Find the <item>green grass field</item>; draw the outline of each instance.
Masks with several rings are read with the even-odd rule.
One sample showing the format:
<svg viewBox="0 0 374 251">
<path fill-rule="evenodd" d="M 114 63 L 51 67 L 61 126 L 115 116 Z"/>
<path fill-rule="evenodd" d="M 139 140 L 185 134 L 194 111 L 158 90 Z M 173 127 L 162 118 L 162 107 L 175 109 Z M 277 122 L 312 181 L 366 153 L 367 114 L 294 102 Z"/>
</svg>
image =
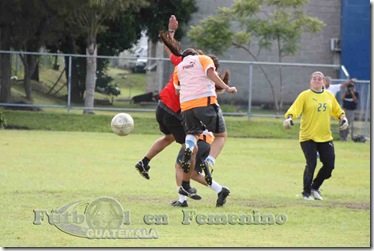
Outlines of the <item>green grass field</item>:
<svg viewBox="0 0 374 251">
<path fill-rule="evenodd" d="M 287 221 L 281 225 L 241 224 L 199 225 L 195 220 L 188 225 L 182 224 L 183 216 L 181 208 L 170 207 L 170 202 L 177 199 L 174 171 L 175 158 L 179 147 L 174 143 L 151 162 L 150 180 L 145 180 L 135 170 L 134 165 L 146 152 L 159 135 L 133 133 L 125 137 L 120 137 L 108 132 L 82 132 L 23 130 L 0 130 L 1 175 L 0 192 L 2 196 L 0 239 L 0 246 L 9 247 L 370 247 L 370 188 L 370 143 L 335 142 L 336 154 L 336 166 L 332 176 L 321 188 L 324 201 L 304 201 L 300 197 L 304 159 L 297 139 L 229 138 L 217 162 L 213 177 L 219 183 L 230 188 L 231 193 L 224 208 L 215 208 L 216 195 L 213 191 L 193 182 L 203 198 L 200 202 L 189 200 L 189 209 L 195 209 L 200 215 L 239 215 L 258 214 L 287 215 Z M 91 201 L 103 196 L 115 198 L 125 209 L 130 211 L 131 224 L 127 227 L 153 229 L 158 233 L 158 239 L 89 239 L 77 237 L 63 232 L 48 222 L 46 215 L 41 225 L 34 225 L 34 210 L 54 210 L 78 200 Z M 146 215 L 167 215 L 167 225 L 147 225 L 142 218 Z"/>
</svg>

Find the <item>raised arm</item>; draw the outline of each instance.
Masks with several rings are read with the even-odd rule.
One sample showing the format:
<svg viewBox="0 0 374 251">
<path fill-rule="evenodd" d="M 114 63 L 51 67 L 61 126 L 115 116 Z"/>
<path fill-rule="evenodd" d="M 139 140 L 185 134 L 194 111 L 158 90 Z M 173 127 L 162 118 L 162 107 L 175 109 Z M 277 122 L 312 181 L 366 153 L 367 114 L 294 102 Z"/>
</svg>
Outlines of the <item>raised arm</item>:
<svg viewBox="0 0 374 251">
<path fill-rule="evenodd" d="M 174 40 L 174 35 L 176 31 L 178 28 L 178 22 L 175 16 L 173 15 L 171 15 L 169 19 L 168 27 L 169 35 L 171 40 Z M 168 47 L 166 46 L 164 46 L 166 52 L 169 58 L 171 57 L 172 53 Z"/>
<path fill-rule="evenodd" d="M 349 84 L 353 82 L 356 82 L 358 80 L 355 78 L 351 78 L 353 79 L 348 80 L 341 84 L 341 88 L 343 88 L 347 86 Z"/>
</svg>

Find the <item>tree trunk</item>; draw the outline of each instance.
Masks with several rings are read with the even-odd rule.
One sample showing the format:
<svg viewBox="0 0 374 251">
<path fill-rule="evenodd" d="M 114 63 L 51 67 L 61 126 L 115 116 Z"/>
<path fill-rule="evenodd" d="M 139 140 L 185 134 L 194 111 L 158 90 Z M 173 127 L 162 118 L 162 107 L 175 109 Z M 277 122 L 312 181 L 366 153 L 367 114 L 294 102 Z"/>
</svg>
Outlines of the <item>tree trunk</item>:
<svg viewBox="0 0 374 251">
<path fill-rule="evenodd" d="M 279 72 L 280 90 L 279 95 L 279 103 L 277 111 L 277 115 L 279 115 L 283 108 L 283 95 L 284 91 L 283 78 L 282 71 L 282 67 L 281 64 L 278 68 Z M 281 41 L 279 36 L 277 40 L 278 50 L 278 62 L 281 63 L 282 63 L 282 54 Z"/>
<path fill-rule="evenodd" d="M 31 101 L 33 100 L 32 93 L 31 78 L 34 71 L 37 63 L 38 63 L 38 60 L 36 56 L 30 55 L 20 55 L 21 58 L 24 66 L 24 79 L 23 83 L 25 92 L 26 98 Z"/>
<path fill-rule="evenodd" d="M 259 67 L 267 81 L 270 87 L 272 93 L 274 106 L 274 110 L 277 114 L 277 112 L 279 109 L 277 96 L 275 92 L 275 88 L 274 84 L 273 84 L 263 66 L 259 65 Z M 259 61 L 255 54 L 254 54 L 246 47 L 240 44 L 234 43 L 233 44 L 233 45 L 244 50 L 249 53 L 250 56 L 257 62 Z"/>
<path fill-rule="evenodd" d="M 259 67 L 260 69 L 263 73 L 266 79 L 269 84 L 272 94 L 274 102 L 274 110 L 277 114 L 277 112 L 279 109 L 278 105 L 278 101 L 277 96 L 275 92 L 275 87 L 273 83 L 271 81 L 269 77 L 264 68 L 260 65 Z"/>
<path fill-rule="evenodd" d="M 0 87 L 0 102 L 5 103 L 10 103 L 11 101 L 11 63 L 10 54 L 1 54 L 0 57 L 0 74 L 1 78 Z"/>
<path fill-rule="evenodd" d="M 72 58 L 71 78 L 71 101 L 75 103 L 83 103 L 83 93 L 84 93 L 80 85 L 78 74 L 78 72 L 76 58 Z M 65 57 L 65 66 L 66 72 L 65 70 L 66 77 L 67 82 L 69 78 L 69 57 Z M 67 89 L 68 87 L 68 82 L 66 85 Z"/>
<path fill-rule="evenodd" d="M 84 113 L 87 114 L 94 114 L 93 110 L 94 104 L 94 97 L 96 82 L 97 58 L 96 60 L 97 53 L 97 49 L 96 44 L 92 42 L 88 46 L 86 50 L 86 55 L 88 56 L 86 60 L 87 63 L 86 68 L 86 82 L 85 87 L 86 85 L 85 98 L 85 106 Z"/>
<path fill-rule="evenodd" d="M 283 109 L 283 100 L 284 86 L 283 81 L 282 66 L 279 66 L 279 71 L 280 85 L 279 102 L 279 110 L 278 115 L 280 111 L 281 113 Z"/>
<path fill-rule="evenodd" d="M 54 60 L 53 69 L 58 71 L 59 69 L 58 60 L 58 56 L 56 56 L 58 55 L 54 56 Z"/>
<path fill-rule="evenodd" d="M 11 79 L 10 81 L 11 75 L 11 58 L 10 54 L 0 54 L 0 102 L 8 103 L 11 102 Z M 9 31 L 7 27 L 3 27 L 5 28 L 0 28 L 0 49 L 2 50 L 9 51 L 10 49 Z"/>
<path fill-rule="evenodd" d="M 40 78 L 39 80 L 39 63 L 37 63 L 35 67 L 35 69 L 31 77 L 32 80 L 39 82 Z"/>
<path fill-rule="evenodd" d="M 30 72 L 26 70 L 26 68 L 25 67 L 24 76 L 23 85 L 24 87 L 26 99 L 30 100 L 31 101 L 33 100 L 32 96 L 31 85 L 31 76 Z"/>
</svg>

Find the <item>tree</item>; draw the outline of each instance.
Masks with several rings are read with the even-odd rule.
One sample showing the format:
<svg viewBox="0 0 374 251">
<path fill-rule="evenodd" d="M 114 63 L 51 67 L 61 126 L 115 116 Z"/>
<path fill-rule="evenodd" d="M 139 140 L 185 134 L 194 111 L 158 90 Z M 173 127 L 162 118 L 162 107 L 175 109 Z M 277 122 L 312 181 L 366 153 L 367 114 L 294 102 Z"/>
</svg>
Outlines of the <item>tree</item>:
<svg viewBox="0 0 374 251">
<path fill-rule="evenodd" d="M 93 107 L 93 93 L 95 89 L 97 78 L 106 77 L 103 73 L 107 64 L 104 59 L 96 60 L 96 55 L 115 55 L 124 50 L 130 48 L 139 39 L 142 28 L 148 30 L 152 41 L 157 41 L 159 28 L 166 28 L 166 23 L 169 16 L 176 13 L 182 20 L 180 26 L 190 19 L 190 10 L 196 10 L 193 0 L 181 0 L 151 1 L 152 5 L 148 5 L 146 0 L 67 0 L 63 1 L 57 0 L 16 0 L 10 1 L 0 0 L 1 13 L 0 18 L 0 48 L 7 51 L 13 49 L 28 52 L 37 52 L 42 47 L 46 47 L 48 51 L 56 53 L 60 52 L 72 54 L 88 54 L 87 60 L 81 57 L 72 57 L 71 94 L 71 101 L 76 102 L 83 102 L 86 86 L 89 86 L 86 102 L 90 100 L 91 104 L 84 103 L 86 107 Z M 0 100 L 10 100 L 10 77 L 11 71 L 10 54 L 1 54 L 0 59 L 1 64 L 0 75 L 4 76 L 1 83 Z M 25 66 L 25 90 L 27 98 L 32 99 L 29 77 L 37 66 L 38 60 L 37 56 L 24 53 L 20 56 Z M 155 11 L 157 20 L 151 19 L 152 15 L 143 15 Z M 157 10 L 162 12 L 162 20 L 158 15 Z M 65 58 L 65 67 L 69 66 L 67 58 Z M 181 27 L 177 35 L 183 35 Z M 139 14 L 139 8 L 146 12 Z M 156 22 L 160 26 L 153 26 Z M 85 112 L 91 113 L 87 108 Z M 98 70 L 100 74 L 96 75 Z"/>
<path fill-rule="evenodd" d="M 169 17 L 173 14 L 178 18 L 179 22 L 179 26 L 178 31 L 175 35 L 175 38 L 179 40 L 180 38 L 184 36 L 187 28 L 186 25 L 189 21 L 193 13 L 197 11 L 195 0 L 154 0 L 150 1 L 150 5 L 145 8 L 141 9 L 138 16 L 138 21 L 142 28 L 146 33 L 151 43 L 151 48 L 149 48 L 150 57 L 156 57 L 156 53 L 157 43 L 159 39 L 159 31 L 162 29 L 167 29 L 168 21 Z"/>
<path fill-rule="evenodd" d="M 136 9 L 123 9 L 115 18 L 105 19 L 100 26 L 102 26 L 97 35 L 97 55 L 117 55 L 124 50 L 131 48 L 136 41 L 140 38 L 141 28 L 139 24 Z M 55 53 L 60 52 L 67 54 L 85 54 L 87 46 L 87 28 L 83 25 L 77 25 L 76 14 L 75 10 L 82 9 L 88 2 L 88 0 L 67 0 L 61 2 L 63 6 L 60 6 L 58 15 L 62 16 L 64 21 L 62 26 L 60 39 L 57 43 L 47 44 L 47 49 L 51 52 Z M 71 66 L 71 101 L 77 103 L 83 103 L 85 90 L 86 76 L 86 68 L 87 63 L 85 58 L 81 57 L 72 57 Z M 106 84 L 101 78 L 107 79 L 105 72 L 108 60 L 100 58 L 97 62 L 96 88 L 100 84 Z M 68 69 L 69 65 L 69 57 L 65 57 L 65 68 Z M 67 80 L 69 72 L 65 70 Z M 105 86 L 99 86 L 102 88 Z"/>
<path fill-rule="evenodd" d="M 47 1 L 41 0 L 14 0 L 12 1 L 0 0 L 0 34 L 1 38 L 0 47 L 3 50 L 8 51 L 12 49 L 27 52 L 36 52 L 47 43 L 52 43 L 59 38 L 61 27 L 61 22 L 59 13 L 61 0 L 51 0 Z M 24 86 L 26 98 L 32 101 L 31 82 L 31 77 L 38 63 L 38 56 L 32 55 L 25 53 L 21 53 L 20 56 L 24 66 Z M 11 65 L 10 58 L 10 54 L 3 54 L 1 61 L 1 72 L 4 77 L 1 82 L 0 100 L 7 102 L 11 101 L 10 83 Z M 73 0 L 66 0 L 71 2 Z"/>
<path fill-rule="evenodd" d="M 242 49 L 248 53 L 253 60 L 259 61 L 259 56 L 262 49 L 269 50 L 275 48 L 277 57 L 280 63 L 285 56 L 293 55 L 297 52 L 299 45 L 301 36 L 303 32 L 317 33 L 323 28 L 324 24 L 321 20 L 306 15 L 302 9 L 308 0 L 236 0 L 231 8 L 218 8 L 216 16 L 212 16 L 202 20 L 200 25 L 192 26 L 187 35 L 201 48 L 221 55 L 225 50 L 231 46 Z M 270 79 L 268 74 L 261 65 L 260 68 L 264 75 L 271 89 L 276 113 L 281 111 L 283 103 L 283 85 L 282 68 L 278 67 L 279 79 L 279 93 L 276 89 L 276 86 Z M 257 41 L 257 50 L 252 47 L 253 41 Z"/>
<path fill-rule="evenodd" d="M 102 23 L 106 20 L 110 20 L 116 18 L 122 11 L 131 9 L 134 10 L 147 5 L 147 0 L 88 0 L 88 3 L 82 6 L 78 9 L 74 11 L 74 19 L 79 26 L 85 29 L 85 33 L 87 37 L 86 43 L 86 69 L 85 96 L 84 113 L 90 114 L 93 113 L 94 101 L 94 96 L 96 84 L 97 56 L 97 34 L 106 30 Z"/>
<path fill-rule="evenodd" d="M 10 50 L 10 48 L 26 52 L 36 52 L 49 41 L 58 39 L 58 32 L 55 31 L 59 29 L 58 21 L 54 12 L 58 6 L 55 6 L 60 2 L 57 0 L 52 0 L 48 1 L 38 0 L 29 1 L 25 0 L 17 0 L 13 1 L 1 1 L 2 8 L 1 25 L 7 37 L 4 41 L 8 44 L 6 50 Z M 38 56 L 32 55 L 25 53 L 21 53 L 20 56 L 24 66 L 24 86 L 26 97 L 27 99 L 32 100 L 31 84 L 31 77 L 38 62 Z"/>
<path fill-rule="evenodd" d="M 180 22 L 179 24 L 178 32 L 174 38 L 179 39 L 184 36 L 187 28 L 186 25 L 189 21 L 191 19 L 191 15 L 198 10 L 196 5 L 195 0 L 152 0 L 149 6 L 141 9 L 138 16 L 138 21 L 141 26 L 143 30 L 146 30 L 147 35 L 152 43 L 157 43 L 159 38 L 159 31 L 162 29 L 167 29 L 168 21 L 169 18 L 172 14 L 176 16 Z"/>
<path fill-rule="evenodd" d="M 105 32 L 101 32 L 97 33 L 98 55 L 117 55 L 124 50 L 132 47 L 140 37 L 141 29 L 136 20 L 136 15 L 130 10 L 124 10 L 114 19 L 108 19 L 103 21 L 102 26 L 105 27 Z M 76 21 L 71 18 L 65 18 L 64 29 L 60 31 L 63 35 L 59 42 L 55 44 L 48 45 L 48 49 L 53 52 L 57 52 L 59 51 L 68 54 L 85 54 L 85 52 L 87 45 L 85 32 L 81 26 L 76 25 Z M 77 103 L 82 103 L 84 99 L 86 76 L 86 59 L 81 57 L 72 57 L 71 86 L 71 101 Z M 107 59 L 99 58 L 97 65 L 97 80 L 99 80 L 105 70 L 106 63 Z M 65 57 L 65 68 L 68 69 L 69 65 L 69 57 Z M 66 79 L 68 79 L 68 71 L 66 71 Z M 81 8 L 79 6 L 75 8 Z"/>
<path fill-rule="evenodd" d="M 17 10 L 18 1 L 6 1 L 0 0 L 0 49 L 8 52 L 11 48 L 11 39 L 13 35 L 13 30 L 14 32 L 13 25 L 14 21 L 13 19 L 13 15 Z M 10 54 L 5 54 L 0 54 L 0 102 L 3 102 L 7 103 L 11 101 L 11 65 Z"/>
</svg>

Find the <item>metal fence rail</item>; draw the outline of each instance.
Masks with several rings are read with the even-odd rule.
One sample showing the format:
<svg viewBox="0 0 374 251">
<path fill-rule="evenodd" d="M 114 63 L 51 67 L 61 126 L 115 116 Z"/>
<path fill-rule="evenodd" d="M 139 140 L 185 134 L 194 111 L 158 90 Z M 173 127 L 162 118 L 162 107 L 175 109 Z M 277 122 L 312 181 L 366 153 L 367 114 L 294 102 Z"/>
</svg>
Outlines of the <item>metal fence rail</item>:
<svg viewBox="0 0 374 251">
<path fill-rule="evenodd" d="M 275 85 L 278 91 L 283 88 L 284 92 L 282 97 L 284 101 L 284 105 L 283 110 L 286 110 L 300 92 L 309 88 L 309 77 L 311 72 L 321 69 L 331 76 L 336 75 L 337 70 L 341 72 L 340 78 L 332 80 L 332 84 L 345 82 L 349 77 L 349 72 L 344 66 L 324 64 L 261 62 L 249 61 L 240 61 L 220 60 L 221 69 L 229 69 L 231 73 L 231 81 L 238 89 L 238 95 L 223 94 L 219 96 L 221 104 L 240 104 L 244 110 L 236 112 L 225 112 L 224 115 L 229 116 L 248 116 L 248 120 L 252 117 L 281 117 L 282 114 L 271 113 L 271 111 L 262 113 L 254 112 L 253 108 L 265 104 L 271 104 L 272 100 L 270 87 L 267 83 L 262 72 L 268 72 L 268 78 L 275 83 L 279 83 L 279 68 L 284 71 L 283 78 L 284 86 L 282 87 Z M 69 113 L 72 109 L 77 110 L 83 110 L 89 108 L 78 104 L 74 104 L 71 100 L 72 88 L 72 60 L 90 57 L 85 55 L 37 52 L 7 51 L 0 51 L 0 55 L 7 54 L 11 54 L 12 70 L 12 75 L 16 78 L 22 78 L 23 65 L 18 55 L 33 55 L 39 58 L 40 69 L 52 69 L 53 60 L 57 60 L 60 65 L 65 65 L 66 74 L 59 69 L 59 79 L 41 79 L 42 83 L 49 83 L 46 88 L 50 88 L 46 93 L 46 96 L 59 96 L 62 101 L 60 104 L 40 103 L 19 103 L 15 102 L 7 103 L 0 103 L 0 107 L 27 108 L 45 108 L 66 109 Z M 159 92 L 169 80 L 173 68 L 168 58 L 155 58 L 147 57 L 148 66 L 147 69 L 150 69 L 145 76 L 150 85 L 145 88 L 144 92 L 149 91 Z M 364 122 L 360 129 L 363 135 L 370 137 L 370 86 L 371 82 L 368 80 L 359 80 L 356 84 L 356 89 L 360 94 L 360 101 L 358 106 L 356 119 Z M 150 112 L 154 112 L 156 106 L 149 108 L 139 107 L 135 108 L 107 106 L 95 104 L 92 110 L 105 111 Z M 105 59 L 110 61 L 112 69 L 117 67 L 122 69 L 126 62 L 137 60 L 136 57 L 99 56 L 94 56 L 99 60 Z M 125 86 L 129 91 L 128 101 L 132 98 L 131 90 L 132 86 Z M 22 92 L 20 85 L 17 91 Z M 63 86 L 60 82 L 67 82 Z M 54 83 L 52 88 L 50 83 Z"/>
</svg>

